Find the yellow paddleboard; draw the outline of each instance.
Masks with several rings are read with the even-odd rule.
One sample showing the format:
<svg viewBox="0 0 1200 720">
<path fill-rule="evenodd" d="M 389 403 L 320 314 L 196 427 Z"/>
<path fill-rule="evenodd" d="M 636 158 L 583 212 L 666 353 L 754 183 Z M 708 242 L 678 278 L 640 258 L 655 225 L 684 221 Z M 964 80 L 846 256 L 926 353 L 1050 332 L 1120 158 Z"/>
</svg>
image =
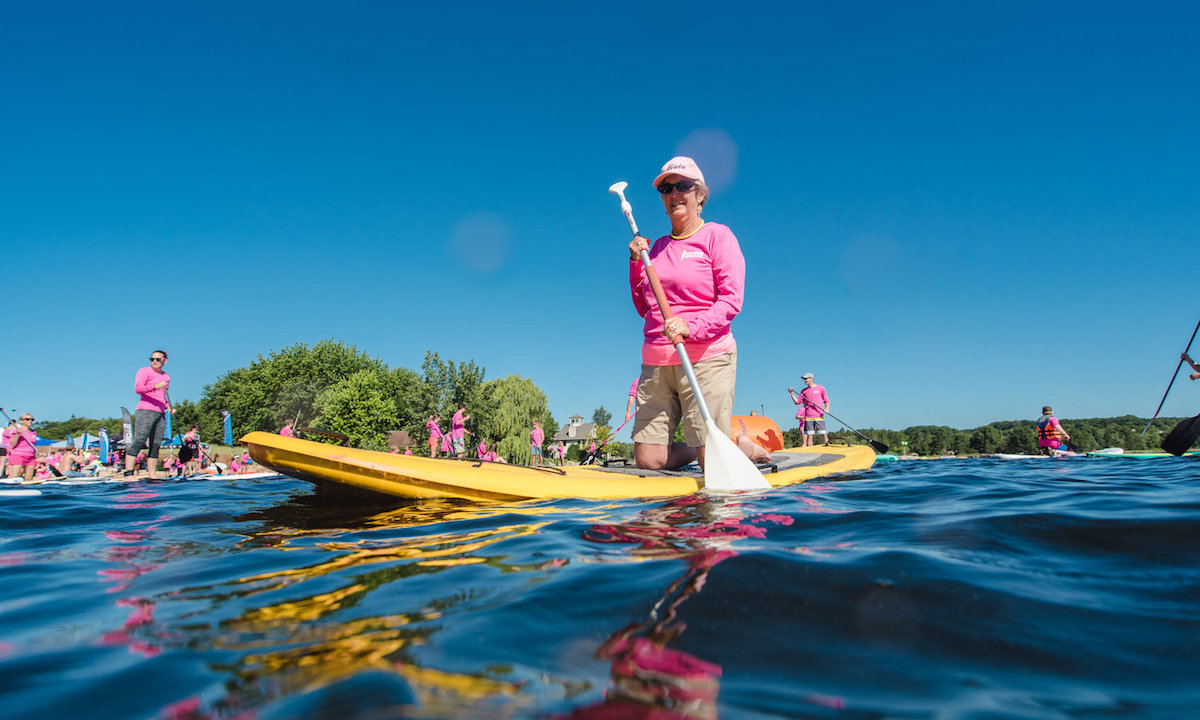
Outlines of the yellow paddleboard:
<svg viewBox="0 0 1200 720">
<path fill-rule="evenodd" d="M 264 432 L 252 432 L 241 438 L 255 462 L 278 472 L 320 484 L 332 483 L 394 496 L 417 498 L 441 497 L 505 501 L 565 497 L 604 499 L 685 496 L 703 489 L 703 474 L 698 471 L 661 472 L 629 468 L 607 468 L 596 466 L 534 467 L 463 460 L 410 456 L 337 446 Z M 760 465 L 768 482 L 775 488 L 827 475 L 864 470 L 874 464 L 875 452 L 868 446 L 819 446 L 807 448 L 794 448 L 772 453 L 772 465 Z"/>
</svg>

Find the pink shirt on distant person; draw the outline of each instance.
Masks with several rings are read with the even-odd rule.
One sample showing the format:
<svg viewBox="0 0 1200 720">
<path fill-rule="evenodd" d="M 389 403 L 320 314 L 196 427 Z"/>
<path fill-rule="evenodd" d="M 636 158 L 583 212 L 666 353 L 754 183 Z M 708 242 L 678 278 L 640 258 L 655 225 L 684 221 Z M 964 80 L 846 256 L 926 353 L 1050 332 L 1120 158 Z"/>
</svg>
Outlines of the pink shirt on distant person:
<svg viewBox="0 0 1200 720">
<path fill-rule="evenodd" d="M 543 429 L 539 426 L 535 426 L 531 431 L 531 447 L 539 447 L 542 445 L 544 438 L 544 434 Z"/>
<path fill-rule="evenodd" d="M 167 411 L 166 394 L 167 388 L 156 388 L 152 386 L 160 382 L 170 382 L 170 375 L 164 372 L 156 372 L 151 366 L 140 368 L 135 377 L 135 391 L 141 396 L 135 410 L 149 409 L 159 413 Z"/>
<path fill-rule="evenodd" d="M 829 401 L 825 388 L 817 383 L 810 387 L 805 387 L 799 394 L 799 398 L 794 400 L 795 404 L 801 405 L 796 414 L 796 419 L 813 418 L 820 418 L 824 416 L 824 407 Z"/>
<path fill-rule="evenodd" d="M 684 344 L 689 357 L 693 363 L 733 351 L 737 348 L 731 330 L 731 322 L 742 309 L 745 277 L 745 261 L 736 237 L 728 227 L 718 223 L 706 222 L 695 234 L 676 241 L 668 235 L 656 240 L 648 253 L 661 282 L 665 296 L 673 312 L 687 323 L 690 333 Z M 681 364 L 673 345 L 663 333 L 664 321 L 642 263 L 631 260 L 629 273 L 632 297 L 636 310 L 644 319 L 643 363 L 657 366 Z"/>
<path fill-rule="evenodd" d="M 451 439 L 458 439 L 463 437 L 465 432 L 465 422 L 463 418 L 464 412 L 460 409 L 453 415 L 451 426 Z"/>
<path fill-rule="evenodd" d="M 289 437 L 296 437 L 291 427 L 285 426 L 279 432 L 280 436 Z"/>
<path fill-rule="evenodd" d="M 6 428 L 3 432 L 3 444 L 10 449 L 8 456 L 8 462 L 12 465 L 32 465 L 36 457 L 36 450 L 35 445 L 37 436 L 35 432 L 25 430 L 19 426 L 14 428 Z"/>
</svg>

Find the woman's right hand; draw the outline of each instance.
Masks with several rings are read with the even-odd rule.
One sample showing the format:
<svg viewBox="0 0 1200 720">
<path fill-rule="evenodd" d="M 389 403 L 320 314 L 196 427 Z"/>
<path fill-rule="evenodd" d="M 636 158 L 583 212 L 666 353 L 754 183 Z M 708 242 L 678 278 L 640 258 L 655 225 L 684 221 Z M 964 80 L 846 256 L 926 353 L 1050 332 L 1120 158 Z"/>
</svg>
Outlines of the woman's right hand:
<svg viewBox="0 0 1200 720">
<path fill-rule="evenodd" d="M 630 260 L 635 261 L 640 259 L 640 254 L 643 250 L 648 251 L 650 247 L 649 240 L 641 235 L 635 235 L 629 245 L 630 253 Z"/>
</svg>

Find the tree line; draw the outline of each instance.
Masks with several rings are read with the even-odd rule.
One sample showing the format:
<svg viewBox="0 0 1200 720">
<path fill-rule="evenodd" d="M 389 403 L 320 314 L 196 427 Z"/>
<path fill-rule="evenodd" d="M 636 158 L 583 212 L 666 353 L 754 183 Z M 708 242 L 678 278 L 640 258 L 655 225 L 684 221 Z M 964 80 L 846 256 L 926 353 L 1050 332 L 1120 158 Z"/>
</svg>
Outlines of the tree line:
<svg viewBox="0 0 1200 720">
<path fill-rule="evenodd" d="M 1038 454 L 1036 422 L 1031 420 L 996 421 L 974 429 L 963 430 L 942 426 L 921 425 L 899 430 L 873 429 L 859 430 L 866 436 L 888 445 L 891 452 L 931 456 L 938 456 L 952 453 L 956 455 L 986 455 L 995 453 Z M 1059 419 L 1071 437 L 1070 444 L 1085 452 L 1118 446 L 1128 451 L 1158 451 L 1163 438 L 1182 418 L 1157 417 L 1142 436 L 1148 420 L 1130 415 L 1109 418 Z M 845 429 L 829 433 L 831 439 L 837 439 L 852 444 L 865 444 L 865 440 L 853 432 Z M 785 444 L 792 446 L 802 444 L 801 432 L 796 428 L 785 431 Z"/>
</svg>

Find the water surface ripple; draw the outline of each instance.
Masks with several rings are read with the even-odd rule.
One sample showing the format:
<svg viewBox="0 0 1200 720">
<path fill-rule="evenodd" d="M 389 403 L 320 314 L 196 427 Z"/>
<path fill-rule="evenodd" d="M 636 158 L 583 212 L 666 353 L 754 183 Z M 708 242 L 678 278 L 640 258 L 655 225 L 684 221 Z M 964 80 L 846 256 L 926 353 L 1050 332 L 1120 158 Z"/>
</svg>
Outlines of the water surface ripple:
<svg viewBox="0 0 1200 720">
<path fill-rule="evenodd" d="M 752 495 L 607 502 L 568 500 L 493 505 L 443 501 L 363 503 L 332 498 L 290 477 L 44 487 L 41 497 L 0 497 L 0 694 L 6 718 L 234 719 L 347 718 L 1187 718 L 1200 703 L 1200 461 L 1079 459 L 1066 461 L 977 459 L 898 462 L 858 474 Z"/>
</svg>

